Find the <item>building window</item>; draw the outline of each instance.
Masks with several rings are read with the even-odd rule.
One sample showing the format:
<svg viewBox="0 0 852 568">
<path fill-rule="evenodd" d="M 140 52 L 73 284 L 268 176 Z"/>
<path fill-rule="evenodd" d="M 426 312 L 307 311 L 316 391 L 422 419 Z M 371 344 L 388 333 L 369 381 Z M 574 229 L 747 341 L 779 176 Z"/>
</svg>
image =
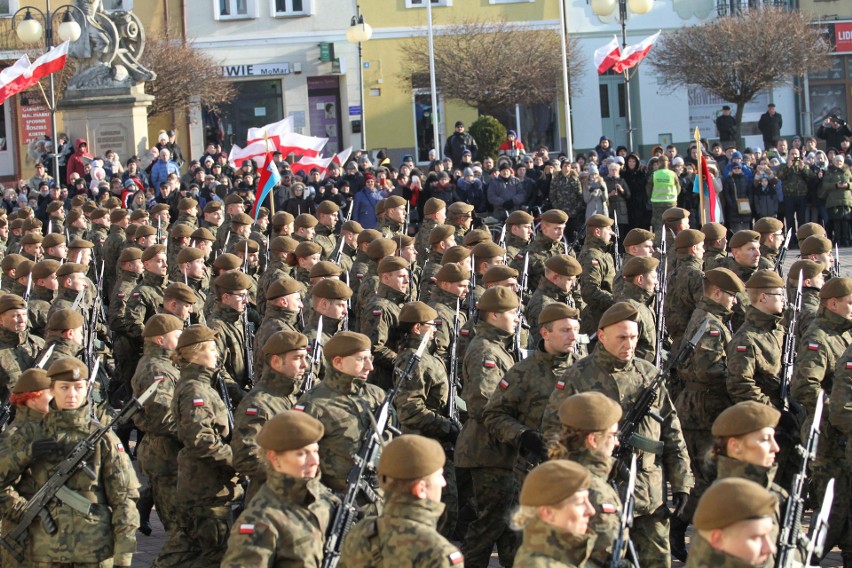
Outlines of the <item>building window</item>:
<svg viewBox="0 0 852 568">
<path fill-rule="evenodd" d="M 501 4 L 522 3 L 530 3 L 535 1 L 533 0 L 489 0 L 489 4 Z"/>
<path fill-rule="evenodd" d="M 306 16 L 311 14 L 311 0 L 271 0 L 272 12 L 272 17 Z"/>
<path fill-rule="evenodd" d="M 426 0 L 405 0 L 406 8 L 426 8 Z M 431 0 L 432 6 L 435 7 L 447 7 L 452 6 L 452 0 Z"/>
<path fill-rule="evenodd" d="M 257 18 L 257 0 L 214 0 L 214 5 L 215 19 L 219 20 L 242 19 Z"/>
<path fill-rule="evenodd" d="M 11 17 L 15 12 L 18 8 L 18 0 L 0 0 L 0 17 Z"/>
</svg>

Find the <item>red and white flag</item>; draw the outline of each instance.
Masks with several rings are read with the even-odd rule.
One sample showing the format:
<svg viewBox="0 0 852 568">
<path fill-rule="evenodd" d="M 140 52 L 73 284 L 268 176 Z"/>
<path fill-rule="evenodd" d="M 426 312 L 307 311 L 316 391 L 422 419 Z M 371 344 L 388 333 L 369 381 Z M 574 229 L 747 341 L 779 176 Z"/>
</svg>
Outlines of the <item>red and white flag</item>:
<svg viewBox="0 0 852 568">
<path fill-rule="evenodd" d="M 618 62 L 621 57 L 621 51 L 616 37 L 614 34 L 612 41 L 594 52 L 594 62 L 599 74 L 604 74 Z"/>
<path fill-rule="evenodd" d="M 333 160 L 333 157 L 327 158 L 302 156 L 298 162 L 291 164 L 291 172 L 293 173 L 308 172 L 315 168 L 319 171 L 322 177 L 324 177 L 327 171 L 329 166 Z"/>
<path fill-rule="evenodd" d="M 31 65 L 27 55 L 23 55 L 20 59 L 16 61 L 13 65 L 0 71 L 0 105 L 10 97 L 27 88 L 26 82 L 28 78 L 24 75 Z"/>
<path fill-rule="evenodd" d="M 22 56 L 14 65 L 0 72 L 0 104 L 12 96 L 24 90 L 37 83 L 40 79 L 58 71 L 62 69 L 66 64 L 69 43 L 67 41 L 55 47 L 31 63 L 26 55 Z"/>
<path fill-rule="evenodd" d="M 297 156 L 318 157 L 322 148 L 328 143 L 328 138 L 321 138 L 302 135 L 295 132 L 290 132 L 277 137 L 276 144 L 277 148 L 285 157 L 292 153 Z"/>
<path fill-rule="evenodd" d="M 351 154 L 352 150 L 351 145 L 345 149 L 339 153 L 338 153 L 332 158 L 332 162 L 337 164 L 337 165 L 342 167 L 345 166 L 346 162 Z"/>
<path fill-rule="evenodd" d="M 637 44 L 629 46 L 625 49 L 620 58 L 612 67 L 615 72 L 620 73 L 635 66 L 647 56 L 654 44 L 660 35 L 660 30 L 657 33 L 643 40 Z"/>
<path fill-rule="evenodd" d="M 277 122 L 258 128 L 249 128 L 247 136 L 247 145 L 257 141 L 262 141 L 265 137 L 269 138 L 278 137 L 293 131 L 294 123 L 294 117 L 290 116 Z"/>
<path fill-rule="evenodd" d="M 60 70 L 64 67 L 67 60 L 69 42 L 67 41 L 55 47 L 34 61 L 28 74 L 36 81 Z"/>
</svg>

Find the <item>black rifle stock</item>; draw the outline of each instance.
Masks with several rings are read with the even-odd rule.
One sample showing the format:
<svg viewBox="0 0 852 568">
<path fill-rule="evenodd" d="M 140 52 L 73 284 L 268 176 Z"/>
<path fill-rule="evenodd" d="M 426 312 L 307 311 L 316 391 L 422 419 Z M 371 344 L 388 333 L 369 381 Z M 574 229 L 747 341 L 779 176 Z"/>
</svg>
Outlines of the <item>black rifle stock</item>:
<svg viewBox="0 0 852 568">
<path fill-rule="evenodd" d="M 783 339 L 781 377 L 780 382 L 780 396 L 783 406 L 783 411 L 789 411 L 791 404 L 791 389 L 793 373 L 793 366 L 795 361 L 797 346 L 797 337 L 798 321 L 800 316 L 803 297 L 803 273 L 799 271 L 796 293 L 792 303 L 789 305 L 790 315 L 789 322 Z"/>
</svg>

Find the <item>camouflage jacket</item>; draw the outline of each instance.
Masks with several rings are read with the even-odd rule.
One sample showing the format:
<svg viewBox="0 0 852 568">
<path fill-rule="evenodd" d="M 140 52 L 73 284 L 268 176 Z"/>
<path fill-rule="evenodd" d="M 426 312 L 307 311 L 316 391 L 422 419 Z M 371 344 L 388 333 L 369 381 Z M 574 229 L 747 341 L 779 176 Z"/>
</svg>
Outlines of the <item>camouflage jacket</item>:
<svg viewBox="0 0 852 568">
<path fill-rule="evenodd" d="M 45 344 L 44 340 L 26 331 L 20 333 L 11 331 L 5 328 L 0 328 L 0 398 L 4 401 L 8 400 L 12 389 L 23 371 L 33 367 L 39 353 Z"/>
<path fill-rule="evenodd" d="M 371 375 L 371 382 L 386 387 L 393 383 L 392 371 L 398 355 L 399 333 L 399 314 L 406 300 L 404 294 L 384 284 L 380 284 L 376 293 L 362 309 L 361 316 L 361 333 L 370 338 L 374 357 L 374 369 Z"/>
<path fill-rule="evenodd" d="M 80 239 L 85 239 L 87 234 L 91 229 L 88 227 L 69 227 L 68 230 L 69 243 L 75 240 Z"/>
<path fill-rule="evenodd" d="M 530 327 L 529 340 L 529 344 L 530 348 L 535 348 L 541 338 L 540 328 L 538 321 L 541 311 L 544 307 L 552 303 L 563 303 L 573 307 L 574 303 L 571 294 L 560 289 L 549 280 L 545 278 L 541 278 L 538 287 L 530 298 L 525 310 L 525 318 Z"/>
<path fill-rule="evenodd" d="M 581 333 L 592 334 L 596 333 L 599 320 L 605 311 L 613 305 L 612 284 L 615 273 L 613 256 L 606 250 L 608 246 L 601 240 L 588 235 L 578 258 L 583 270 L 579 278 L 579 285 L 582 298 L 585 303 L 581 317 Z"/>
<path fill-rule="evenodd" d="M 228 378 L 245 390 L 250 389 L 245 349 L 246 343 L 242 314 L 216 300 L 208 320 L 208 326 L 218 332 L 215 340 L 221 357 L 220 364 L 224 365 L 223 372 Z"/>
<path fill-rule="evenodd" d="M 363 325 L 362 319 L 364 316 L 365 308 L 378 289 L 380 282 L 377 272 L 377 263 L 371 262 L 366 273 L 363 277 L 359 284 L 357 297 L 353 295 L 351 302 L 353 310 L 357 316 L 359 325 Z"/>
<path fill-rule="evenodd" d="M 239 496 L 238 487 L 235 482 L 235 472 L 232 465 L 232 451 L 226 440 L 231 436 L 228 411 L 216 388 L 217 373 L 213 369 L 195 364 L 187 363 L 181 366 L 180 378 L 175 389 L 171 409 L 176 423 L 178 440 L 182 445 L 178 455 L 178 470 L 177 489 L 184 506 L 224 506 Z"/>
<path fill-rule="evenodd" d="M 582 568 L 590 558 L 596 537 L 594 533 L 588 533 L 584 535 L 577 535 L 567 532 L 545 522 L 538 517 L 534 517 L 528 521 L 523 530 L 523 541 L 515 556 L 515 565 L 527 568 Z"/>
<path fill-rule="evenodd" d="M 257 284 L 257 291 L 256 304 L 259 313 L 264 314 L 266 309 L 266 301 L 265 294 L 270 285 L 280 279 L 291 275 L 292 269 L 283 259 L 277 259 L 269 263 L 265 272 L 260 277 Z"/>
<path fill-rule="evenodd" d="M 727 257 L 727 253 L 725 250 L 714 247 L 706 247 L 703 257 L 703 271 L 706 272 L 715 268 L 722 267 L 724 266 L 723 260 Z"/>
<path fill-rule="evenodd" d="M 189 320 L 191 324 L 196 324 L 207 325 L 204 310 L 207 300 L 207 294 L 206 290 L 209 288 L 204 279 L 186 278 L 184 283 L 191 288 L 195 294 L 196 298 Z"/>
<path fill-rule="evenodd" d="M 656 353 L 656 327 L 655 314 L 651 307 L 655 297 L 654 292 L 650 292 L 637 286 L 631 282 L 625 282 L 620 296 L 614 298 L 615 302 L 625 301 L 631 304 L 638 312 L 637 320 L 639 331 L 639 335 L 635 355 L 650 362 L 654 362 Z"/>
<path fill-rule="evenodd" d="M 805 332 L 816 318 L 820 307 L 819 288 L 803 287 L 802 294 L 802 303 L 797 322 L 796 332 L 797 342 L 800 343 Z M 795 299 L 796 287 L 787 285 L 787 291 L 788 297 L 791 302 Z M 791 312 L 786 311 L 784 321 L 785 327 L 789 327 L 789 316 Z"/>
<path fill-rule="evenodd" d="M 415 368 L 411 378 L 400 385 L 399 392 L 393 402 L 404 433 L 417 434 L 440 440 L 450 432 L 452 423 L 447 416 L 447 405 L 450 394 L 450 387 L 445 364 L 434 352 L 434 338 L 430 347 L 425 350 L 419 363 Z M 395 372 L 402 373 L 419 346 L 421 338 L 411 335 L 403 341 L 395 366 Z M 398 375 L 394 374 L 395 380 L 399 380 Z"/>
<path fill-rule="evenodd" d="M 509 232 L 508 227 L 505 240 L 506 258 L 509 260 L 513 259 L 525 248 L 529 245 L 529 241 L 520 238 Z"/>
<path fill-rule="evenodd" d="M 434 342 L 436 350 L 436 354 L 444 360 L 448 374 L 450 361 L 449 350 L 451 342 L 456 312 L 456 304 L 459 303 L 458 315 L 459 319 L 459 330 L 461 330 L 467 322 L 467 311 L 461 308 L 459 297 L 437 288 L 428 304 L 438 312 L 438 317 L 435 321 Z M 458 351 L 459 363 L 464 355 L 463 351 Z"/>
<path fill-rule="evenodd" d="M 372 384 L 367 384 L 364 379 L 346 375 L 333 367 L 326 361 L 327 368 L 325 378 L 311 390 L 301 396 L 294 408 L 306 412 L 323 423 L 325 433 L 320 442 L 320 459 L 323 483 L 334 491 L 343 493 L 346 489 L 346 480 L 352 465 L 352 456 L 358 452 L 364 438 L 372 428 L 372 417 L 383 402 L 386 395 L 382 389 Z"/>
<path fill-rule="evenodd" d="M 550 257 L 560 254 L 566 254 L 566 245 L 561 241 L 554 241 L 542 233 L 539 233 L 531 243 L 522 250 L 518 252 L 510 262 L 510 266 L 518 271 L 519 275 L 517 280 L 521 281 L 522 277 L 526 254 L 529 253 L 528 279 L 528 290 L 537 290 L 545 271 L 545 263 Z M 573 254 L 570 250 L 567 254 Z"/>
<path fill-rule="evenodd" d="M 14 294 L 23 297 L 25 293 L 25 286 L 22 285 L 16 280 L 11 279 L 6 273 L 2 277 L 2 285 L 1 287 L 4 292 L 8 294 Z"/>
<path fill-rule="evenodd" d="M 626 266 L 629 261 L 635 257 L 629 253 L 625 253 L 622 257 L 622 272 L 617 272 L 613 280 L 613 296 L 620 297 L 624 286 L 623 267 Z"/>
<path fill-rule="evenodd" d="M 415 237 L 414 245 L 417 252 L 419 263 L 422 266 L 429 254 L 431 245 L 430 244 L 429 239 L 432 229 L 438 225 L 437 221 L 433 219 L 425 219 L 421 225 Z"/>
<path fill-rule="evenodd" d="M 770 270 L 774 270 L 777 259 L 779 253 L 779 249 L 773 249 L 765 244 L 760 244 L 759 249 L 760 255 L 758 267 L 758 270 L 766 269 Z"/>
<path fill-rule="evenodd" d="M 505 374 L 515 363 L 511 351 L 514 334 L 500 329 L 485 322 L 479 322 L 476 327 L 476 336 L 465 351 L 462 366 L 463 389 L 461 395 L 467 406 L 468 418 L 462 429 L 456 445 L 455 462 L 458 467 L 491 467 L 511 470 L 514 466 L 515 450 L 512 446 L 500 441 L 490 433 L 484 422 L 484 412 L 489 399 L 498 387 Z"/>
<path fill-rule="evenodd" d="M 734 403 L 746 400 L 752 400 L 779 408 L 783 407 L 780 395 L 780 377 L 784 329 L 781 324 L 781 316 L 763 313 L 750 305 L 746 310 L 745 322 L 734 334 L 727 346 L 727 363 L 728 369 L 726 382 L 729 395 Z"/>
<path fill-rule="evenodd" d="M 582 216 L 585 209 L 581 184 L 578 176 L 572 173 L 565 177 L 561 171 L 554 174 L 551 182 L 550 191 L 550 199 L 552 207 L 563 211 L 573 218 Z"/>
<path fill-rule="evenodd" d="M 542 422 L 542 430 L 546 440 L 556 440 L 561 430 L 558 409 L 562 401 L 571 395 L 592 390 L 600 392 L 619 402 L 626 414 L 641 394 L 652 382 L 658 371 L 651 363 L 635 357 L 629 361 L 623 361 L 608 353 L 599 343 L 590 355 L 575 363 L 557 383 L 544 414 Z M 664 504 L 663 478 L 669 483 L 673 493 L 686 492 L 693 484 L 690 463 L 682 433 L 679 419 L 664 385 L 650 410 L 668 418 L 661 424 L 647 416 L 639 426 L 637 434 L 647 439 L 664 443 L 661 455 L 643 451 L 639 452 L 637 482 L 635 496 L 636 515 L 651 514 Z"/>
<path fill-rule="evenodd" d="M 117 277 L 114 281 L 114 285 L 110 294 L 109 305 L 107 311 L 107 322 L 112 329 L 118 329 L 126 313 L 127 303 L 131 296 L 133 291 L 140 282 L 142 275 L 119 269 Z"/>
<path fill-rule="evenodd" d="M 720 550 L 714 549 L 701 535 L 696 532 L 693 536 L 690 544 L 689 555 L 684 568 L 754 568 L 753 564 L 735 557 Z M 767 560 L 766 565 L 771 565 Z"/>
<path fill-rule="evenodd" d="M 358 296 L 360 284 L 367 275 L 372 264 L 369 258 L 364 251 L 359 250 L 356 254 L 351 268 L 349 272 L 349 285 L 353 292 L 353 303 Z"/>
<path fill-rule="evenodd" d="M 297 325 L 299 313 L 298 312 L 274 306 L 270 306 L 266 311 L 262 322 L 255 335 L 254 350 L 254 372 L 256 377 L 262 377 L 266 363 L 265 357 L 263 353 L 263 347 L 271 336 L 280 331 L 299 331 Z"/>
<path fill-rule="evenodd" d="M 48 506 L 48 511 L 59 529 L 51 536 L 38 521 L 30 526 L 24 552 L 26 563 L 68 564 L 105 562 L 114 559 L 116 564 L 130 565 L 132 556 L 136 549 L 135 533 L 139 525 L 139 516 L 135 504 L 138 494 L 139 484 L 129 458 L 118 438 L 111 430 L 97 444 L 95 452 L 87 463 L 94 476 L 94 480 L 82 470 L 74 474 L 66 484 L 66 488 L 95 504 L 87 516 L 74 508 L 55 501 Z M 102 425 L 91 418 L 88 403 L 75 410 L 58 410 L 52 402 L 50 410 L 42 422 L 31 422 L 17 430 L 16 436 L 4 438 L 0 447 L 0 486 L 23 486 L 40 487 L 49 479 L 54 469 L 75 445 Z M 49 437 L 59 442 L 63 449 L 47 457 L 36 459 L 31 454 L 31 442 Z"/>
<path fill-rule="evenodd" d="M 440 291 L 435 276 L 442 266 L 441 261 L 443 256 L 440 252 L 431 251 L 427 256 L 421 271 L 421 276 L 419 284 L 418 297 L 425 303 L 432 303 L 432 299 L 436 293 Z"/>
<path fill-rule="evenodd" d="M 304 330 L 304 334 L 308 339 L 308 344 L 307 349 L 309 357 L 313 357 L 313 347 L 316 340 L 320 314 L 316 312 L 312 312 Z M 331 318 L 327 316 L 322 316 L 323 322 L 322 336 L 320 340 L 320 345 L 325 345 L 325 343 L 339 331 L 343 330 L 343 320 Z M 314 371 L 316 374 L 316 380 L 322 380 L 325 376 L 325 371 L 328 365 L 325 357 L 315 357 L 314 366 Z"/>
<path fill-rule="evenodd" d="M 47 326 L 48 316 L 52 302 L 56 299 L 56 291 L 50 290 L 41 286 L 33 284 L 32 290 L 28 307 L 28 317 L 30 330 L 35 336 L 43 337 Z"/>
<path fill-rule="evenodd" d="M 459 550 L 437 532 L 436 527 L 445 505 L 401 493 L 393 493 L 386 502 L 383 513 L 380 517 L 367 517 L 355 525 L 344 540 L 339 568 L 381 568 L 454 567 L 463 566 L 463 556 Z"/>
<path fill-rule="evenodd" d="M 852 444 L 849 440 L 852 435 L 852 346 L 848 346 L 839 358 L 834 370 L 834 382 L 829 403 L 828 423 L 836 430 L 838 437 L 845 436 L 846 440 L 846 467 L 852 467 Z"/>
<path fill-rule="evenodd" d="M 261 487 L 234 524 L 228 541 L 227 550 L 221 564 L 221 568 L 231 568 L 279 566 L 312 568 L 322 565 L 325 537 L 338 500 L 316 479 L 299 479 L 269 470 L 267 482 Z"/>
<path fill-rule="evenodd" d="M 133 290 L 127 302 L 126 311 L 119 330 L 132 339 L 141 340 L 145 324 L 151 317 L 157 314 L 162 303 L 164 291 L 169 283 L 167 277 L 154 274 L 148 271 L 144 271 L 141 281 Z"/>
<path fill-rule="evenodd" d="M 154 381 L 161 380 L 160 384 L 153 396 L 148 400 L 134 417 L 134 423 L 139 430 L 145 433 L 138 450 L 140 468 L 147 477 L 176 477 L 177 473 L 175 465 L 181 445 L 177 437 L 177 428 L 172 408 L 172 403 L 180 372 L 170 359 L 171 351 L 152 343 L 145 342 L 143 355 L 131 380 L 133 396 L 138 398 Z"/>
<path fill-rule="evenodd" d="M 193 230 L 198 228 L 198 218 L 196 215 L 192 215 L 185 212 L 181 212 L 178 217 L 174 224 L 184 224 L 190 226 Z"/>
<path fill-rule="evenodd" d="M 348 244 L 344 244 L 338 263 L 338 264 L 343 270 L 345 275 L 343 279 L 348 282 L 347 278 L 354 264 L 354 260 L 356 255 L 357 250 Z"/>
<path fill-rule="evenodd" d="M 692 255 L 684 254 L 678 254 L 677 265 L 674 271 L 668 274 L 668 286 L 664 308 L 666 327 L 672 339 L 672 343 L 676 345 L 683 336 L 691 316 L 703 294 L 703 286 L 704 274 L 702 270 L 702 260 Z"/>
<path fill-rule="evenodd" d="M 110 227 L 109 232 L 103 244 L 101 257 L 105 263 L 104 277 L 105 281 L 104 286 L 104 290 L 110 291 L 116 279 L 117 272 L 120 270 L 118 259 L 123 249 L 123 246 L 127 239 L 125 229 L 118 226 L 114 225 Z"/>
<path fill-rule="evenodd" d="M 40 487 L 36 484 L 36 480 L 31 476 L 24 475 L 19 478 L 16 483 L 4 486 L 0 492 L 0 511 L 2 511 L 4 523 L 7 523 L 8 531 L 16 525 L 15 516 Z M 2 434 L 3 439 L 7 440 L 11 447 L 14 439 L 25 429 L 33 429 L 29 435 L 33 440 L 44 439 L 48 436 L 43 429 L 43 422 L 45 414 L 24 405 L 16 405 L 14 420 L 8 424 Z M 40 426 L 42 428 L 41 433 L 37 431 Z"/>
<path fill-rule="evenodd" d="M 313 241 L 317 244 L 322 247 L 321 260 L 331 260 L 335 253 L 338 246 L 337 238 L 331 229 L 321 224 L 316 225 L 315 235 Z"/>
<path fill-rule="evenodd" d="M 745 320 L 746 309 L 749 305 L 748 294 L 746 292 L 737 294 L 737 302 L 734 306 L 731 322 L 732 329 L 736 332 Z M 733 257 L 728 257 L 719 263 L 719 267 L 727 268 L 733 272 L 745 283 L 757 269 L 755 268 L 743 266 L 736 262 Z"/>
</svg>

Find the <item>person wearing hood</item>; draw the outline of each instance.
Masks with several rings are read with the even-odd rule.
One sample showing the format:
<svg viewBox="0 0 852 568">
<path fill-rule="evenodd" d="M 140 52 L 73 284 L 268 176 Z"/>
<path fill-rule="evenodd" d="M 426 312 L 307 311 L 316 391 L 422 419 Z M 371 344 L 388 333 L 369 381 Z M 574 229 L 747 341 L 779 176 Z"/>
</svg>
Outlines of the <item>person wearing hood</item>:
<svg viewBox="0 0 852 568">
<path fill-rule="evenodd" d="M 499 169 L 499 175 L 489 181 L 486 192 L 489 203 L 493 206 L 494 214 L 497 218 L 502 219 L 526 202 L 527 196 L 518 178 L 513 175 L 513 171 L 509 162 L 501 162 Z"/>
<path fill-rule="evenodd" d="M 76 173 L 80 177 L 85 177 L 86 174 L 85 165 L 92 160 L 92 156 L 88 151 L 88 145 L 85 139 L 79 138 L 75 143 L 75 152 L 67 159 L 66 170 L 66 181 L 69 186 L 73 183 L 72 174 Z"/>
<path fill-rule="evenodd" d="M 357 221 L 366 229 L 375 228 L 378 221 L 376 213 L 376 204 L 387 196 L 386 194 L 377 188 L 375 177 L 369 173 L 364 176 L 364 188 L 355 195 L 353 216 L 353 220 Z"/>
</svg>

